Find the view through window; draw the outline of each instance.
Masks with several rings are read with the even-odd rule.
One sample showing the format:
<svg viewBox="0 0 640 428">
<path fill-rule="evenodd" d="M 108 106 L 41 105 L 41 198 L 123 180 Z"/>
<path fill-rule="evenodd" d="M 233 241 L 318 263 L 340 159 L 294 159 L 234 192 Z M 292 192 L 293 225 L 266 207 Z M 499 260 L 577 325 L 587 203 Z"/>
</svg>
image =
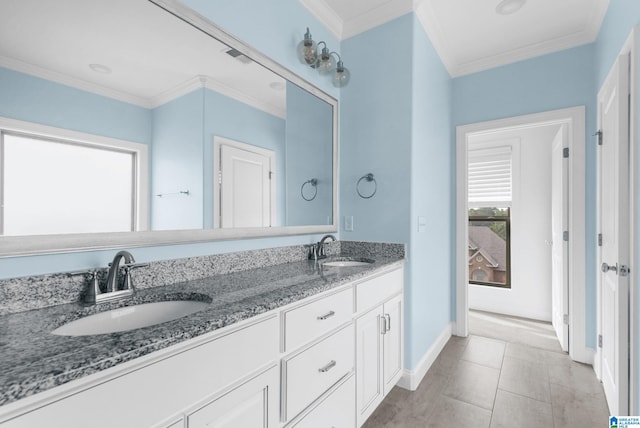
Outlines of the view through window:
<svg viewBox="0 0 640 428">
<path fill-rule="evenodd" d="M 469 209 L 469 231 L 468 246 L 469 284 L 487 285 L 510 288 L 511 284 L 510 279 L 510 208 L 483 207 Z"/>
<path fill-rule="evenodd" d="M 131 231 L 135 229 L 136 185 L 136 154 L 121 149 L 45 138 L 34 135 L 3 132 L 0 136 L 0 194 L 3 208 L 0 214 L 0 233 L 7 236 Z"/>
</svg>

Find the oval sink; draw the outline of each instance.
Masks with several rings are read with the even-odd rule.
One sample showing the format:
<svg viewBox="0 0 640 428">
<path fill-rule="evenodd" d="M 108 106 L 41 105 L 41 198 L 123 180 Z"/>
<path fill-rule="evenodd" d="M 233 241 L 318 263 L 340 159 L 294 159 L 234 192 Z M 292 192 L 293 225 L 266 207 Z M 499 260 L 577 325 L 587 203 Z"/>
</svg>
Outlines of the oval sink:
<svg viewBox="0 0 640 428">
<path fill-rule="evenodd" d="M 341 260 L 334 260 L 323 263 L 323 266 L 332 267 L 352 267 L 365 266 L 370 264 L 375 261 L 368 259 L 343 259 Z"/>
<path fill-rule="evenodd" d="M 126 331 L 149 326 L 177 319 L 202 310 L 210 306 L 207 302 L 188 300 L 179 300 L 175 301 L 164 301 L 134 305 L 105 311 L 69 322 L 52 331 L 54 335 L 73 336 L 94 335 Z"/>
</svg>

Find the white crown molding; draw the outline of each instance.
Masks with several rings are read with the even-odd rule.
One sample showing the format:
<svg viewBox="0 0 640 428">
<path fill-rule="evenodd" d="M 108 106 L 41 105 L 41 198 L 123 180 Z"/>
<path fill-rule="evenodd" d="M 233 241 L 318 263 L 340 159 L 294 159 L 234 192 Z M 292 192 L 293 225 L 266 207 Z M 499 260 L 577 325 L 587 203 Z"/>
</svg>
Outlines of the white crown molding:
<svg viewBox="0 0 640 428">
<path fill-rule="evenodd" d="M 594 40 L 592 36 L 588 31 L 582 31 L 559 38 L 552 39 L 495 55 L 486 57 L 465 63 L 455 64 L 452 68 L 448 70 L 451 77 L 457 77 L 482 71 L 545 55 L 567 49 L 590 43 Z"/>
<path fill-rule="evenodd" d="M 346 39 L 376 27 L 413 11 L 413 4 L 412 0 L 395 0 L 389 1 L 354 18 L 344 22 L 343 31 L 343 39 Z"/>
<path fill-rule="evenodd" d="M 148 100 L 124 92 L 118 91 L 112 89 L 63 74 L 11 58 L 0 56 L 0 67 L 2 67 L 25 74 L 51 81 L 67 86 L 113 99 L 146 108 L 150 108 L 150 104 Z"/>
<path fill-rule="evenodd" d="M 271 105 L 221 83 L 209 77 L 205 77 L 205 84 L 201 80 L 204 76 L 197 76 L 185 82 L 170 90 L 166 91 L 151 99 L 147 99 L 111 89 L 92 83 L 30 64 L 11 58 L 0 56 L 0 66 L 17 72 L 40 78 L 91 93 L 149 109 L 155 108 L 203 86 L 273 115 L 282 118 L 286 118 L 286 108 Z"/>
<path fill-rule="evenodd" d="M 418 20 L 430 39 L 431 43 L 450 75 L 455 63 L 454 59 L 450 54 L 449 44 L 444 35 L 445 34 L 439 21 L 435 18 L 436 14 L 433 8 L 431 0 L 414 0 L 414 12 L 417 16 Z"/>
<path fill-rule="evenodd" d="M 432 4 L 432 0 L 404 0 L 390 1 L 379 6 L 354 19 L 343 21 L 327 4 L 324 0 L 298 0 L 301 4 L 335 35 L 341 40 L 349 38 L 410 12 L 414 12 L 451 77 L 456 77 L 481 71 L 590 43 L 596 39 L 609 4 L 609 0 L 598 0 L 594 2 L 588 24 L 583 31 L 516 49 L 496 55 L 464 63 L 460 63 L 451 53 L 450 47 Z"/>
<path fill-rule="evenodd" d="M 334 10 L 327 5 L 324 1 L 314 0 L 299 0 L 299 2 L 329 30 L 338 40 L 342 40 L 343 36 L 343 26 L 344 24 L 342 20 Z"/>
<path fill-rule="evenodd" d="M 236 89 L 226 85 L 209 76 L 196 76 L 170 90 L 164 92 L 155 97 L 151 101 L 152 108 L 158 107 L 195 90 L 203 87 L 248 105 L 272 115 L 286 120 L 286 106 L 279 107 L 265 102 Z"/>
</svg>

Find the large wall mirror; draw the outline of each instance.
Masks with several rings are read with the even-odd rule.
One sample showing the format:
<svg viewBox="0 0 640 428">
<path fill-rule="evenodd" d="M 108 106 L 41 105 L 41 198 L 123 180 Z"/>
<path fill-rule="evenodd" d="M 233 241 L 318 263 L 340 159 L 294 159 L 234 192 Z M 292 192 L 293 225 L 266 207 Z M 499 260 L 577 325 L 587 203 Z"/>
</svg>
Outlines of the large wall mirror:
<svg viewBox="0 0 640 428">
<path fill-rule="evenodd" d="M 175 0 L 68 0 L 64 2 L 43 2 L 39 0 L 10 0 L 0 3 L 0 256 L 5 256 L 282 235 L 331 232 L 337 230 L 337 100 L 235 39 Z"/>
</svg>

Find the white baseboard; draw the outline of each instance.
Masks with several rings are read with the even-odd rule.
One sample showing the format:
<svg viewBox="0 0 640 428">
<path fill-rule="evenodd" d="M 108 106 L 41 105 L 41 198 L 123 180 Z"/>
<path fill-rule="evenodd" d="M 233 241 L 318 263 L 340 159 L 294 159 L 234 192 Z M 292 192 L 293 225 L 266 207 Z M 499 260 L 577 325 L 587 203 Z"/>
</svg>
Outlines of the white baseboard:
<svg viewBox="0 0 640 428">
<path fill-rule="evenodd" d="M 453 322 L 449 322 L 445 327 L 438 337 L 421 359 L 416 368 L 412 370 L 405 369 L 397 385 L 398 386 L 408 390 L 415 391 L 425 375 L 452 335 L 453 327 Z"/>
</svg>

